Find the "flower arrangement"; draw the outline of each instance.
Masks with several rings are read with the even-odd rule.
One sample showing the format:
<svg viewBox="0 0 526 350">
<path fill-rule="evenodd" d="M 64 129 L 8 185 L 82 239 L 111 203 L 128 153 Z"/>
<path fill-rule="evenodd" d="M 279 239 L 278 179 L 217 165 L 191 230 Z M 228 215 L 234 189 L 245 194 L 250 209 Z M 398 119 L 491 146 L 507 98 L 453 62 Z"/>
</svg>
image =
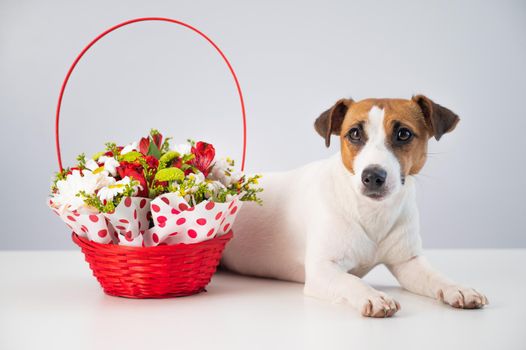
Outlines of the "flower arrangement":
<svg viewBox="0 0 526 350">
<path fill-rule="evenodd" d="M 181 243 L 196 243 L 228 232 L 242 203 L 247 200 L 262 203 L 257 194 L 263 190 L 257 186 L 260 175 L 247 176 L 234 168 L 234 161 L 229 158 L 215 160 L 215 146 L 205 142 L 188 141 L 172 148 L 168 137 L 164 139 L 161 133 L 153 129 L 148 136 L 122 147 L 112 143 L 106 143 L 106 149 L 88 159 L 83 153 L 77 159 L 77 164 L 56 174 L 51 189 L 49 205 L 66 223 L 78 235 L 100 243 L 118 244 L 133 246 L 150 246 Z"/>
</svg>

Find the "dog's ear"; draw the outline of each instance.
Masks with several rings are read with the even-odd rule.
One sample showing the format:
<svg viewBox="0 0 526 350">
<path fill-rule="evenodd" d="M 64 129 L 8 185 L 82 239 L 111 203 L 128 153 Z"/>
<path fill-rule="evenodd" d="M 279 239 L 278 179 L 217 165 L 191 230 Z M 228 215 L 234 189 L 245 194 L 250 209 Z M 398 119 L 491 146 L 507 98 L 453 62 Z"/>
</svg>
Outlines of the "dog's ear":
<svg viewBox="0 0 526 350">
<path fill-rule="evenodd" d="M 434 136 L 437 141 L 441 138 L 443 134 L 450 132 L 455 128 L 460 119 L 454 112 L 434 102 L 425 96 L 421 95 L 412 96 L 412 99 L 420 108 L 424 116 L 427 128 L 430 132 L 430 135 Z"/>
<path fill-rule="evenodd" d="M 330 147 L 330 140 L 331 134 L 338 135 L 341 130 L 341 126 L 349 106 L 353 103 L 353 99 L 340 99 L 329 109 L 322 113 L 315 121 L 314 126 L 317 133 L 325 139 L 325 143 L 326 147 Z"/>
</svg>

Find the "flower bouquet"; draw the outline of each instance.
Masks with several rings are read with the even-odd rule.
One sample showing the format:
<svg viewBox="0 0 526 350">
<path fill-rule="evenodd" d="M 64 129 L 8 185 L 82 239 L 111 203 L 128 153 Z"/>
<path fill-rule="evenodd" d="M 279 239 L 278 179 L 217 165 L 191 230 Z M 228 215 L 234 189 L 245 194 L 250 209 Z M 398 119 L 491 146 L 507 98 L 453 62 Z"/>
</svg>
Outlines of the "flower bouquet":
<svg viewBox="0 0 526 350">
<path fill-rule="evenodd" d="M 231 227 L 244 200 L 261 203 L 257 195 L 263 190 L 257 186 L 259 175 L 249 177 L 234 169 L 234 161 L 229 158 L 215 159 L 215 149 L 210 143 L 190 141 L 171 148 L 169 138 L 165 139 L 157 130 L 152 130 L 148 136 L 123 147 L 107 142 L 105 150 L 88 159 L 83 153 L 77 158 L 78 163 L 57 173 L 52 185 L 49 206 L 73 231 L 73 241 L 81 247 L 91 268 L 107 294 L 135 298 L 157 298 L 189 295 L 202 291 L 210 280 L 218 264 L 225 245 L 232 236 Z"/>
<path fill-rule="evenodd" d="M 259 175 L 249 177 L 234 169 L 234 162 L 229 158 L 215 160 L 215 148 L 210 143 L 189 141 L 171 148 L 169 138 L 165 139 L 157 130 L 152 130 L 149 136 L 122 147 L 108 142 L 105 150 L 88 159 L 84 154 L 79 155 L 77 165 L 57 173 L 52 185 L 49 205 L 77 235 L 99 243 L 143 247 L 183 243 L 188 244 L 197 243 L 228 233 L 243 201 L 260 201 L 257 195 L 262 189 L 257 187 Z"/>
</svg>

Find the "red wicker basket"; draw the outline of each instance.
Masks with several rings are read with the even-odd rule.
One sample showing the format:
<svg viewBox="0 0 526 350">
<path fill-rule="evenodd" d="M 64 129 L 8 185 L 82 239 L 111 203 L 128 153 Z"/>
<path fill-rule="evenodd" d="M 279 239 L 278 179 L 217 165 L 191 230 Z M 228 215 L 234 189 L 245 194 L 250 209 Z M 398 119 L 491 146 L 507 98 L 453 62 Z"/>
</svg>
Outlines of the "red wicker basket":
<svg viewBox="0 0 526 350">
<path fill-rule="evenodd" d="M 78 236 L 73 233 L 72 237 L 74 242 L 80 247 L 94 275 L 100 283 L 105 293 L 111 295 L 132 298 L 161 298 L 190 295 L 201 292 L 210 281 L 219 263 L 222 252 L 226 244 L 232 237 L 232 230 L 228 234 L 195 244 L 183 244 L 160 246 L 144 248 L 97 243 Z"/>
<path fill-rule="evenodd" d="M 81 249 L 94 275 L 100 283 L 105 293 L 110 295 L 131 298 L 161 298 L 191 295 L 203 291 L 215 272 L 226 244 L 233 236 L 232 230 L 225 235 L 195 244 L 186 244 L 168 245 L 142 248 L 108 244 L 102 244 L 87 240 L 73 233 L 71 238 Z M 207 36 L 196 28 L 178 20 L 158 17 L 149 17 L 129 20 L 116 25 L 101 33 L 86 46 L 76 58 L 70 67 L 62 84 L 57 104 L 55 124 L 56 152 L 60 171 L 63 169 L 60 150 L 59 129 L 60 112 L 63 95 L 69 79 L 78 62 L 91 47 L 103 37 L 117 29 L 133 23 L 148 21 L 159 21 L 177 24 L 187 28 L 198 34 L 211 44 L 224 61 L 233 77 L 238 92 L 242 115 L 243 129 L 243 145 L 241 170 L 244 170 L 246 149 L 246 117 L 242 92 L 236 75 L 229 61 L 216 44 Z"/>
</svg>

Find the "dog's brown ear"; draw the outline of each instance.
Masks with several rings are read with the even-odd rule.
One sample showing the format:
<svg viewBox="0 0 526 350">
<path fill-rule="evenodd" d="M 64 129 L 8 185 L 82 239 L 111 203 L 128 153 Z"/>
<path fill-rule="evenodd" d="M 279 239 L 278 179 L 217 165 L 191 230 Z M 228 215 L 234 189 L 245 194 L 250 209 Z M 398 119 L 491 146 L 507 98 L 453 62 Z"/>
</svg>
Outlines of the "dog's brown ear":
<svg viewBox="0 0 526 350">
<path fill-rule="evenodd" d="M 443 134 L 450 132 L 455 128 L 460 119 L 454 112 L 434 102 L 425 96 L 421 95 L 412 96 L 412 100 L 420 107 L 425 119 L 426 125 L 430 132 L 430 135 L 434 136 L 437 141 L 441 138 Z"/>
<path fill-rule="evenodd" d="M 325 139 L 325 143 L 326 147 L 330 147 L 330 140 L 331 134 L 338 135 L 341 130 L 341 126 L 344 119 L 346 113 L 349 107 L 353 101 L 352 99 L 340 99 L 329 109 L 322 113 L 316 120 L 314 124 L 315 129 L 319 135 Z"/>
</svg>

